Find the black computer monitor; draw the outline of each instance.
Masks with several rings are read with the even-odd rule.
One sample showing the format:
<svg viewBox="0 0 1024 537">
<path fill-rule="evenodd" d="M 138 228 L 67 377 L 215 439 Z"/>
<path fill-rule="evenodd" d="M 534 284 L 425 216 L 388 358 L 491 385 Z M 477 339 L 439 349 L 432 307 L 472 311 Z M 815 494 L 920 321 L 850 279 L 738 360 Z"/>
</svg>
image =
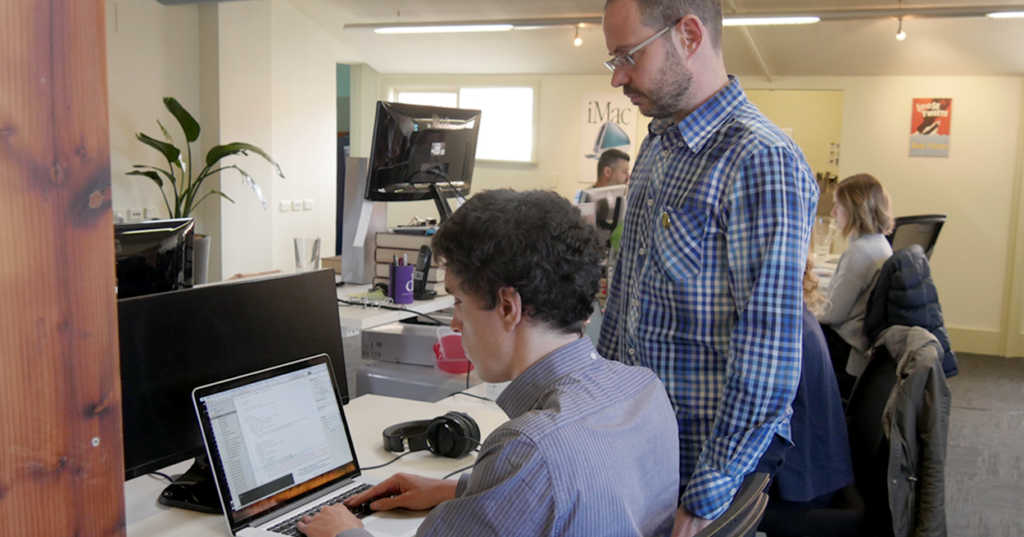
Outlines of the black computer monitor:
<svg viewBox="0 0 1024 537">
<path fill-rule="evenodd" d="M 321 353 L 329 354 L 346 403 L 348 396 L 334 272 L 330 269 L 255 280 L 244 280 L 119 300 L 118 306 L 125 464 L 125 476 L 127 480 L 206 453 L 192 402 L 191 391 L 197 387 Z M 172 484 L 160 498 L 161 503 L 209 512 L 219 512 L 220 504 L 213 481 L 193 487 Z M 201 460 L 183 480 L 201 482 L 213 475 L 203 475 Z"/>
<path fill-rule="evenodd" d="M 193 259 L 194 221 L 191 217 L 181 219 L 157 220 L 129 223 L 114 224 L 116 287 L 117 298 L 126 298 L 188 288 L 193 286 Z"/>
<path fill-rule="evenodd" d="M 474 167 L 481 112 L 476 110 L 382 102 L 378 102 L 368 172 L 366 199 L 374 201 L 406 201 L 434 199 L 443 222 L 452 213 L 446 198 L 468 195 Z"/>
</svg>

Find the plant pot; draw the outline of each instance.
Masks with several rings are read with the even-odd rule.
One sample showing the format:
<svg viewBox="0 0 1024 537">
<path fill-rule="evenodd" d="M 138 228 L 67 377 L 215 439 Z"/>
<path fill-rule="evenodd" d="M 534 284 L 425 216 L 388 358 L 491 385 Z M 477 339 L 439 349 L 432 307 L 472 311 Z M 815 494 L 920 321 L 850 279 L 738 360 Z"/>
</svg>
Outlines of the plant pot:
<svg viewBox="0 0 1024 537">
<path fill-rule="evenodd" d="M 211 238 L 210 236 L 200 235 L 196 235 L 194 239 L 193 268 L 193 284 L 196 285 L 207 283 Z"/>
</svg>

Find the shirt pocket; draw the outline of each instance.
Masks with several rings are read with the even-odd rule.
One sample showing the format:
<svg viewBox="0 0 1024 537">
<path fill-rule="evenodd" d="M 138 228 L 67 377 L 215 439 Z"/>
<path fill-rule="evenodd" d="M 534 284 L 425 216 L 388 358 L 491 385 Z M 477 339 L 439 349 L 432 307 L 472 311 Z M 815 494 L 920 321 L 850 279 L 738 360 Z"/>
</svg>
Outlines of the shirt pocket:
<svg viewBox="0 0 1024 537">
<path fill-rule="evenodd" d="M 663 209 L 655 225 L 654 240 L 658 264 L 667 277 L 674 281 L 679 282 L 692 278 L 700 274 L 703 262 L 706 236 L 710 221 L 710 206 L 702 203 L 686 203 L 680 207 L 670 207 Z"/>
</svg>

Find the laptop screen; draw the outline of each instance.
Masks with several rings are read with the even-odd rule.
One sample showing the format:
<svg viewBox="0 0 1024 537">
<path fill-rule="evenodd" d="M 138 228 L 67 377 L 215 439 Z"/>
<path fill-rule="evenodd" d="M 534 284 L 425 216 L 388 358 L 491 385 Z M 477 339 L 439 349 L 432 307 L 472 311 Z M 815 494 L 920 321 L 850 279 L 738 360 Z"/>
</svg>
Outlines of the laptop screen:
<svg viewBox="0 0 1024 537">
<path fill-rule="evenodd" d="M 328 360 L 325 355 L 274 368 L 196 390 L 195 401 L 222 497 L 234 527 L 306 496 L 342 478 L 357 474 L 358 467 Z"/>
</svg>

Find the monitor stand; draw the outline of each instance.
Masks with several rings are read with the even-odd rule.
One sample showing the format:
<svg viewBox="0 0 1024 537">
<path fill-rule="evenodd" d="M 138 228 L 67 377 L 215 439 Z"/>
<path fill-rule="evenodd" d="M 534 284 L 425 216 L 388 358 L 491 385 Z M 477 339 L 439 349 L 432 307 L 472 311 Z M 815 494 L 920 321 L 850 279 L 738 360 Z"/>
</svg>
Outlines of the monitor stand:
<svg viewBox="0 0 1024 537">
<path fill-rule="evenodd" d="M 206 455 L 202 455 L 196 458 L 192 466 L 163 490 L 159 498 L 159 503 L 169 506 L 206 513 L 217 514 L 223 513 L 216 483 Z"/>
<path fill-rule="evenodd" d="M 437 208 L 439 215 L 439 224 L 444 222 L 451 216 L 453 212 L 447 200 L 448 197 L 454 197 L 454 192 L 450 189 L 440 186 L 435 183 L 430 185 L 431 196 Z"/>
</svg>

